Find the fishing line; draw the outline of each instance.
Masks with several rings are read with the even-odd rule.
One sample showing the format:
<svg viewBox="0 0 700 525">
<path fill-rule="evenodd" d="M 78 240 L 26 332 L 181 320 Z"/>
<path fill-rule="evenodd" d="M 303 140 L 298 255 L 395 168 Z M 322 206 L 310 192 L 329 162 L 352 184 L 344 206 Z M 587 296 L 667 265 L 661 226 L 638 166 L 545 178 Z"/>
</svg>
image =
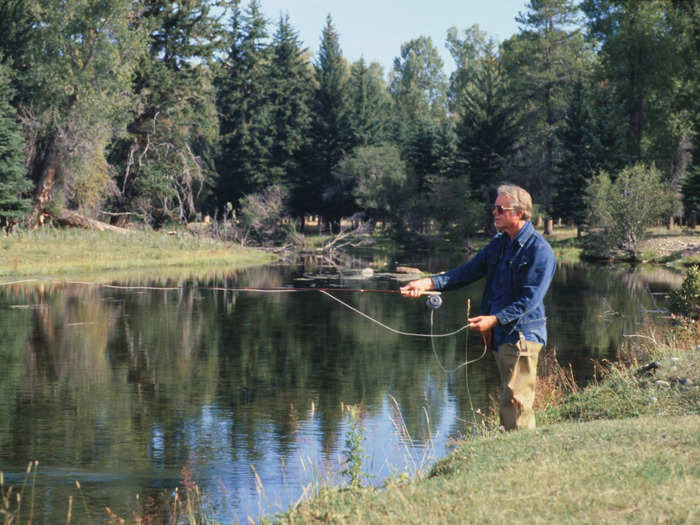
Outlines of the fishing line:
<svg viewBox="0 0 700 525">
<path fill-rule="evenodd" d="M 431 309 L 431 333 L 427 334 L 423 333 L 416 333 L 401 331 L 391 327 L 366 314 L 349 304 L 336 297 L 322 289 L 315 289 L 318 291 L 344 306 L 352 311 L 376 324 L 393 333 L 400 335 L 414 337 L 427 337 L 431 338 L 444 337 L 448 337 L 459 333 L 469 328 L 469 324 L 465 325 L 454 331 L 448 333 L 434 334 L 432 332 L 433 315 L 434 311 Z"/>
</svg>

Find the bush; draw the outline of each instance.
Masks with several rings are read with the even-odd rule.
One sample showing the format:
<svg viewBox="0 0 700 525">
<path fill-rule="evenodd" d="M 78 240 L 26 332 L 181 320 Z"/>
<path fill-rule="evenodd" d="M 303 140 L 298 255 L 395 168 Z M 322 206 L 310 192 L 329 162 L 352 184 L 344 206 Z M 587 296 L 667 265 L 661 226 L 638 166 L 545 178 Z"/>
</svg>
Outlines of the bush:
<svg viewBox="0 0 700 525">
<path fill-rule="evenodd" d="M 599 231 L 590 237 L 587 252 L 595 251 L 599 255 L 610 255 L 618 250 L 634 257 L 638 252 L 640 244 L 645 238 L 647 229 L 671 213 L 673 197 L 668 185 L 662 181 L 660 172 L 653 166 L 648 167 L 642 164 L 637 164 L 623 170 L 614 178 L 604 171 L 595 176 L 587 188 L 585 199 L 591 228 Z"/>
<path fill-rule="evenodd" d="M 671 292 L 670 309 L 672 313 L 693 318 L 697 317 L 700 312 L 700 266 L 693 266 L 688 269 L 687 274 L 680 288 Z"/>
<path fill-rule="evenodd" d="M 278 242 L 286 239 L 295 226 L 289 221 L 285 221 L 289 217 L 287 204 L 288 198 L 288 191 L 279 185 L 274 185 L 258 193 L 245 196 L 240 201 L 240 212 L 239 216 L 241 225 L 245 232 L 260 242 L 265 242 L 269 241 Z"/>
</svg>

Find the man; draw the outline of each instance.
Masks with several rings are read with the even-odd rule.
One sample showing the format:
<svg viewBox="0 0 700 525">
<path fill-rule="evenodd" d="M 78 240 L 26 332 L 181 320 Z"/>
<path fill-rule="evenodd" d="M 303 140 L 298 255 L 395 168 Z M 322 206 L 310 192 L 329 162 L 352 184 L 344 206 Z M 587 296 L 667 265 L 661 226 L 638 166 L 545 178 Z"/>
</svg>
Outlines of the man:
<svg viewBox="0 0 700 525">
<path fill-rule="evenodd" d="M 423 291 L 448 289 L 468 284 L 481 278 L 486 277 L 485 287 L 481 303 L 481 315 L 467 319 L 470 329 L 480 332 L 484 340 L 494 350 L 503 388 L 499 400 L 499 414 L 501 423 L 506 430 L 535 428 L 534 401 L 538 354 L 546 342 L 546 320 L 543 301 L 555 272 L 556 262 L 554 254 L 550 246 L 529 221 L 532 209 L 532 199 L 528 192 L 518 186 L 504 185 L 498 188 L 496 201 L 493 208 L 494 225 L 500 232 L 468 262 L 443 274 L 410 282 L 400 289 L 403 296 L 418 297 Z"/>
</svg>

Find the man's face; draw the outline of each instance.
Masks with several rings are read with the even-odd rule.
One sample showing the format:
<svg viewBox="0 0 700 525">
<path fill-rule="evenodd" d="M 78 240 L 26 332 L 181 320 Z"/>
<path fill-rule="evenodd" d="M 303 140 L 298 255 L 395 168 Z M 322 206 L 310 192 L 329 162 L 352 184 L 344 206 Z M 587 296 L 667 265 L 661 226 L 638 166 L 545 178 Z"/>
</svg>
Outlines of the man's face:
<svg viewBox="0 0 700 525">
<path fill-rule="evenodd" d="M 504 195 L 499 195 L 496 200 L 492 212 L 494 219 L 494 226 L 500 230 L 506 230 L 518 227 L 523 212 L 512 209 L 513 207 L 510 198 Z M 497 206 L 503 207 L 503 212 L 499 213 Z"/>
</svg>

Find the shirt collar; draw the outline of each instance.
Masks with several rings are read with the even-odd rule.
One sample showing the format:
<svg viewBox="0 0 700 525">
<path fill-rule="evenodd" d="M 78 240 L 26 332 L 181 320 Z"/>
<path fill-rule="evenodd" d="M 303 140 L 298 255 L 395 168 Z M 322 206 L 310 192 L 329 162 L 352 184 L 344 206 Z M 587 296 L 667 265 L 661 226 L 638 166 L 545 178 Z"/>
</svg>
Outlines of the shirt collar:
<svg viewBox="0 0 700 525">
<path fill-rule="evenodd" d="M 524 225 L 515 237 L 511 240 L 518 243 L 521 248 L 534 232 L 534 227 L 530 221 L 526 221 Z"/>
</svg>

